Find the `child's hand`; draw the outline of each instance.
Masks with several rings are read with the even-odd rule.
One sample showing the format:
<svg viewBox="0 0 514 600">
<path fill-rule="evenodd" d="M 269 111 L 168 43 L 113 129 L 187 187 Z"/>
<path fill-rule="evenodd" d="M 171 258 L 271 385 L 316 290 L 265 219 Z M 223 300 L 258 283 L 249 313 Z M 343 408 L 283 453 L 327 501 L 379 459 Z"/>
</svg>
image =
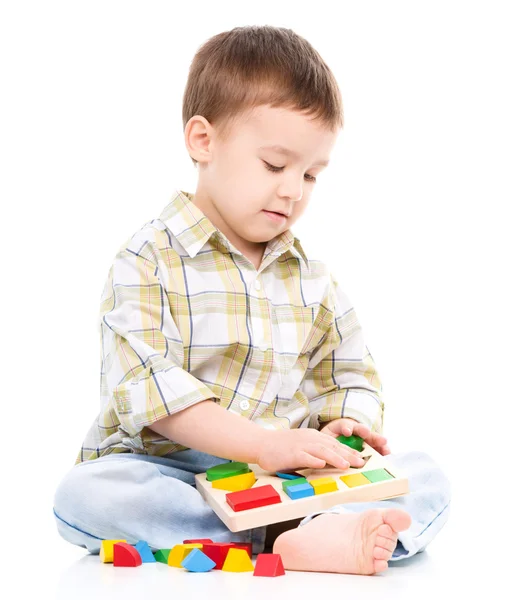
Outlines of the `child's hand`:
<svg viewBox="0 0 514 600">
<path fill-rule="evenodd" d="M 383 455 L 391 454 L 390 448 L 387 445 L 387 439 L 383 436 L 375 432 L 371 432 L 369 428 L 351 418 L 340 418 L 326 424 L 319 431 L 335 438 L 341 435 L 349 436 L 354 435 L 361 437 L 367 444 Z"/>
<path fill-rule="evenodd" d="M 333 437 L 312 428 L 300 428 L 296 429 L 276 430 L 265 430 L 259 445 L 260 452 L 256 463 L 264 470 L 274 472 L 282 470 L 307 468 L 322 469 L 328 463 L 336 468 L 345 470 L 351 466 L 359 468 L 365 464 L 359 452 L 341 443 Z"/>
</svg>

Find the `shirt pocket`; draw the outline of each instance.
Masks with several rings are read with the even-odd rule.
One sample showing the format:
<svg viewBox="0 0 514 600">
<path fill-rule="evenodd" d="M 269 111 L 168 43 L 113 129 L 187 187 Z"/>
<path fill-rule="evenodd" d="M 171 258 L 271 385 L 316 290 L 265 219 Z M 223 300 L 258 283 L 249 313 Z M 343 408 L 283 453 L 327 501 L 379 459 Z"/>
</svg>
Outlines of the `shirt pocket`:
<svg viewBox="0 0 514 600">
<path fill-rule="evenodd" d="M 278 305 L 273 307 L 273 320 L 272 324 L 274 337 L 274 346 L 288 363 L 294 365 L 299 357 L 305 354 L 311 354 L 327 332 L 323 325 L 325 321 L 319 311 L 328 312 L 318 304 L 310 306 L 286 305 Z"/>
</svg>

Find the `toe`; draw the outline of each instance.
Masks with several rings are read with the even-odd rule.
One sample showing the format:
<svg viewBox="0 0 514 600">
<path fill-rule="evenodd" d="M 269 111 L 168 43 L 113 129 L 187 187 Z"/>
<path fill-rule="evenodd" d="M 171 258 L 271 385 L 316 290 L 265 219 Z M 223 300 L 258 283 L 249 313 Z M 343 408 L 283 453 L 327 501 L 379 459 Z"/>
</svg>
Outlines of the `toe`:
<svg viewBox="0 0 514 600">
<path fill-rule="evenodd" d="M 409 528 L 412 522 L 410 515 L 405 511 L 400 509 L 396 509 L 388 509 L 384 511 L 383 518 L 384 523 L 388 524 L 392 528 L 393 532 L 398 532 L 403 531 Z"/>
<path fill-rule="evenodd" d="M 392 551 L 387 550 L 378 546 L 375 546 L 373 552 L 373 558 L 376 559 L 386 560 L 386 561 L 390 559 L 392 552 Z"/>
<path fill-rule="evenodd" d="M 375 572 L 379 572 L 384 571 L 388 568 L 388 564 L 386 560 L 382 560 L 378 559 L 379 560 L 374 560 L 374 568 Z"/>
<path fill-rule="evenodd" d="M 397 544 L 397 539 L 392 539 L 388 537 L 385 537 L 378 535 L 375 541 L 375 545 L 388 551 L 393 552 Z"/>
</svg>

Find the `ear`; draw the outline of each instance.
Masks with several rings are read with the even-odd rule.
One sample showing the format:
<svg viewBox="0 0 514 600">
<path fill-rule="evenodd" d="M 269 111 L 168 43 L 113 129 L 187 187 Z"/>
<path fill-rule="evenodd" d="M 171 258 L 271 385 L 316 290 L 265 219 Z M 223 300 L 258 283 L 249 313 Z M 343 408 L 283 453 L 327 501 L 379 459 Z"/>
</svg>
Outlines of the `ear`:
<svg viewBox="0 0 514 600">
<path fill-rule="evenodd" d="M 205 118 L 200 115 L 195 115 L 189 119 L 184 131 L 184 139 L 189 155 L 200 163 L 210 162 L 212 158 L 212 135 L 213 129 L 211 125 Z"/>
</svg>

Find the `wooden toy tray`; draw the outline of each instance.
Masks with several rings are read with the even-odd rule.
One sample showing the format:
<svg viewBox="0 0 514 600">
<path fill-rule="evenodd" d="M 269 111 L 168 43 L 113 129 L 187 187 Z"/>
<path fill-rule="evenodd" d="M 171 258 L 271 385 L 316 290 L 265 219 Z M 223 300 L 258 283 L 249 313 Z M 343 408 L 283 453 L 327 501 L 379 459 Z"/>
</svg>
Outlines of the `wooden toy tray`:
<svg viewBox="0 0 514 600">
<path fill-rule="evenodd" d="M 367 462 L 363 467 L 340 470 L 328 465 L 322 469 L 295 469 L 296 472 L 305 477 L 307 481 L 320 478 L 333 477 L 337 484 L 339 490 L 292 500 L 282 488 L 282 483 L 287 480 L 278 476 L 272 472 L 265 471 L 255 464 L 247 464 L 257 479 L 252 488 L 271 484 L 281 497 L 282 502 L 235 512 L 226 501 L 226 494 L 230 492 L 212 487 L 212 482 L 207 480 L 205 473 L 195 475 L 196 488 L 230 531 L 235 532 L 303 517 L 315 512 L 325 510 L 342 503 L 375 501 L 403 495 L 409 493 L 407 476 L 387 461 L 387 456 L 383 456 L 365 443 L 360 455 Z M 364 483 L 349 488 L 339 477 L 359 473 L 364 474 L 375 469 L 385 469 L 393 478 L 382 481 Z"/>
</svg>

